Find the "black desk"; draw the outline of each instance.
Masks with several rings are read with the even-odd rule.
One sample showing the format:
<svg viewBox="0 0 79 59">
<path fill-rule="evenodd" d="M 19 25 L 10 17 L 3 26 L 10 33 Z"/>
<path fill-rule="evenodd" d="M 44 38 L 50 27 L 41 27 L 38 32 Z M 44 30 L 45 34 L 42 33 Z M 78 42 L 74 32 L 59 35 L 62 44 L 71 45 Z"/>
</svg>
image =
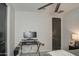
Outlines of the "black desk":
<svg viewBox="0 0 79 59">
<path fill-rule="evenodd" d="M 40 53 L 39 49 L 42 44 L 42 46 L 45 45 L 37 40 L 24 40 L 20 42 L 21 50 L 21 56 L 22 54 L 22 46 L 25 45 L 37 45 L 37 49 L 36 53 L 38 53 L 40 57 Z"/>
</svg>

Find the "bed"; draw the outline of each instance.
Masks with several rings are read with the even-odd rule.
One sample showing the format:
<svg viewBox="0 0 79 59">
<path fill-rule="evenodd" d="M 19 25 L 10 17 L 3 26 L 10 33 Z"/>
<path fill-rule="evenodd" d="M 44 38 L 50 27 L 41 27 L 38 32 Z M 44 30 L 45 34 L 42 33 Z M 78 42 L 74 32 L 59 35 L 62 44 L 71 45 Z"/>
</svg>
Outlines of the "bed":
<svg viewBox="0 0 79 59">
<path fill-rule="evenodd" d="M 75 55 L 67 51 L 63 50 L 57 50 L 53 51 L 47 53 L 53 56 L 75 56 Z"/>
</svg>

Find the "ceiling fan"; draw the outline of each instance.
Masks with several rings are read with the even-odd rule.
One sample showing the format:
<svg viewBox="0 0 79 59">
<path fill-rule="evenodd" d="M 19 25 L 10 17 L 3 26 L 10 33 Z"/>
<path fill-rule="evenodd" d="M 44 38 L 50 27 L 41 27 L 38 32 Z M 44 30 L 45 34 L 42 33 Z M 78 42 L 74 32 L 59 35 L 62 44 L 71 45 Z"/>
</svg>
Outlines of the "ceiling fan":
<svg viewBox="0 0 79 59">
<path fill-rule="evenodd" d="M 63 10 L 59 10 L 59 8 L 61 4 L 62 3 L 57 3 L 56 7 L 54 12 L 57 13 L 61 13 L 65 11 Z M 55 3 L 49 3 L 37 9 L 39 10 L 44 9 L 44 8 L 49 6 Z"/>
<path fill-rule="evenodd" d="M 59 8 L 61 4 L 62 3 L 57 3 L 54 13 L 55 12 L 61 13 L 65 11 L 63 10 L 59 10 Z"/>
</svg>

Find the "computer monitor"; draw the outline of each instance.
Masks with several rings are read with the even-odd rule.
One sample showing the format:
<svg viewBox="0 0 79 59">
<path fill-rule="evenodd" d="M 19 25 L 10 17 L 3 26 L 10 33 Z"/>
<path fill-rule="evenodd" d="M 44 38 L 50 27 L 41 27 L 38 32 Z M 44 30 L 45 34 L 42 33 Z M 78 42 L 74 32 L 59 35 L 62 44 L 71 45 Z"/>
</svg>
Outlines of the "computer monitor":
<svg viewBox="0 0 79 59">
<path fill-rule="evenodd" d="M 25 38 L 29 38 L 27 39 L 32 38 L 36 38 L 37 36 L 37 32 L 33 32 L 29 31 L 31 32 L 23 32 L 23 37 Z"/>
</svg>

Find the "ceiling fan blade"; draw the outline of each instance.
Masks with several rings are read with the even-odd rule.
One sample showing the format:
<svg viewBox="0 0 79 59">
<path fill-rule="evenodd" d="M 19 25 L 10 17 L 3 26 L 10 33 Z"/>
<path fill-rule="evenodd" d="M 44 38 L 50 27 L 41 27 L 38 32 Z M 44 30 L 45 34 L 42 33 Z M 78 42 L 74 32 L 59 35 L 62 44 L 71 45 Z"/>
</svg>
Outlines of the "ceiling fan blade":
<svg viewBox="0 0 79 59">
<path fill-rule="evenodd" d="M 60 3 L 57 3 L 55 10 L 55 12 L 58 12 L 60 5 Z"/>
<path fill-rule="evenodd" d="M 57 13 L 61 13 L 65 11 L 64 10 L 61 10 Z"/>
<path fill-rule="evenodd" d="M 53 4 L 54 3 L 49 3 L 37 9 L 40 10 L 44 8 Z"/>
</svg>

